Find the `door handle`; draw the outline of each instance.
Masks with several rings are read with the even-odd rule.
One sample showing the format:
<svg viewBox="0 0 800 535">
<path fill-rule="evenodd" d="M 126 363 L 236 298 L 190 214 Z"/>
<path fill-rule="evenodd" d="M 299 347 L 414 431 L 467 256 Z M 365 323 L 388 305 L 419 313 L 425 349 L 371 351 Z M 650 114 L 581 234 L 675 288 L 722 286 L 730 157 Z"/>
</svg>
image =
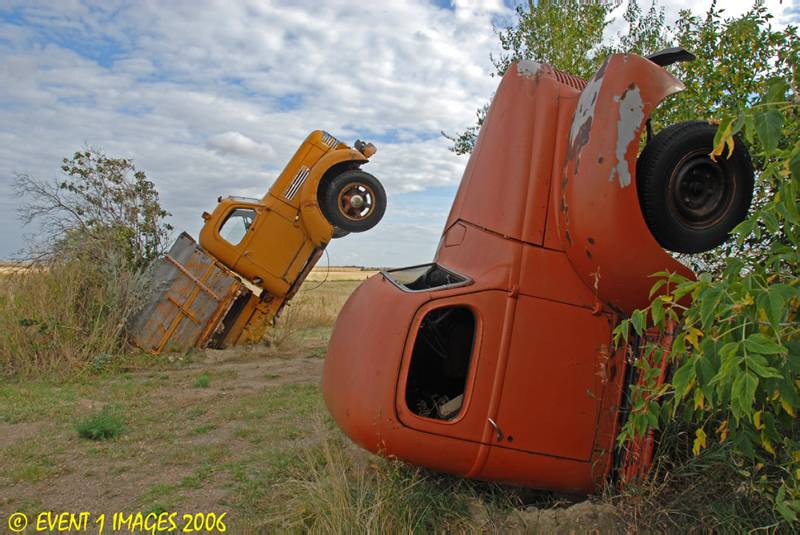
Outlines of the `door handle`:
<svg viewBox="0 0 800 535">
<path fill-rule="evenodd" d="M 492 418 L 488 418 L 488 421 L 496 433 L 496 438 L 498 442 L 502 441 L 504 436 L 504 435 L 502 431 L 498 425 Z"/>
</svg>

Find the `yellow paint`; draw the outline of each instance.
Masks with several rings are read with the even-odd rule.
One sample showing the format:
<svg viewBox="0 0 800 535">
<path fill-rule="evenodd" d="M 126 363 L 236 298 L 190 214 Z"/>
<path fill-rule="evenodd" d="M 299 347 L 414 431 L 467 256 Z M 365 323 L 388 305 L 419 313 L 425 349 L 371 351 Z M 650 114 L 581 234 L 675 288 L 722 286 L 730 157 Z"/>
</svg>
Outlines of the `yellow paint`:
<svg viewBox="0 0 800 535">
<path fill-rule="evenodd" d="M 333 228 L 322 213 L 317 201 L 318 187 L 326 172 L 334 166 L 345 162 L 364 163 L 368 159 L 361 153 L 340 142 L 328 134 L 318 130 L 309 135 L 262 199 L 246 199 L 230 197 L 221 200 L 213 212 L 207 217 L 200 233 L 200 244 L 210 255 L 241 276 L 267 292 L 272 299 L 284 298 L 297 281 L 315 250 L 324 248 L 332 238 Z M 240 242 L 236 244 L 229 243 L 219 233 L 227 219 L 236 209 L 254 210 L 256 215 Z"/>
</svg>

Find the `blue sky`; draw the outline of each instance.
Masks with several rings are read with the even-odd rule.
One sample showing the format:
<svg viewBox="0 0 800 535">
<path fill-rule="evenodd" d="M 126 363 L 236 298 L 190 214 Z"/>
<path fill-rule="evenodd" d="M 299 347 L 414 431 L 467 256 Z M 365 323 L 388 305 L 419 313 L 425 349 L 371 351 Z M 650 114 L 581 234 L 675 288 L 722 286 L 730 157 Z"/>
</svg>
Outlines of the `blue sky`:
<svg viewBox="0 0 800 535">
<path fill-rule="evenodd" d="M 212 209 L 219 194 L 261 196 L 308 132 L 321 127 L 346 141 L 373 139 L 379 150 L 367 168 L 384 182 L 390 198 L 385 220 L 374 231 L 335 241 L 329 249 L 331 263 L 393 266 L 430 261 L 467 159 L 451 153 L 439 131 L 456 132 L 473 123 L 476 109 L 489 99 L 498 80 L 488 76 L 492 70 L 489 55 L 499 49 L 491 24 L 501 25 L 513 15 L 508 1 L 422 0 L 372 3 L 341 0 L 321 2 L 262 1 L 234 2 L 92 2 L 73 0 L 46 2 L 0 0 L 0 188 L 5 194 L 0 197 L 0 258 L 10 258 L 36 233 L 34 228 L 22 229 L 15 213 L 21 201 L 13 196 L 9 186 L 18 171 L 45 178 L 56 177 L 61 158 L 88 144 L 116 157 L 129 157 L 156 183 L 176 228 L 197 235 L 202 211 Z M 774 2 L 774 10 L 798 18 L 796 6 Z M 690 1 L 669 4 L 668 18 Z M 730 15 L 748 6 L 728 0 Z"/>
</svg>

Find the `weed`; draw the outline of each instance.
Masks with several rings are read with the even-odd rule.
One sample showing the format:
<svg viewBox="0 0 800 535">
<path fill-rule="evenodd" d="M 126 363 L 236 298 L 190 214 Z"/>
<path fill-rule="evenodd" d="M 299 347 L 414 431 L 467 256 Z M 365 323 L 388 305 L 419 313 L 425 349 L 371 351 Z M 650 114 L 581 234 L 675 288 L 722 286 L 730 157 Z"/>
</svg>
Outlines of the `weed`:
<svg viewBox="0 0 800 535">
<path fill-rule="evenodd" d="M 80 437 L 92 440 L 105 440 L 115 438 L 123 432 L 124 428 L 124 421 L 122 417 L 109 408 L 109 406 L 104 406 L 100 411 L 78 422 L 76 426 L 76 429 Z"/>
<path fill-rule="evenodd" d="M 270 528 L 315 532 L 383 532 L 394 533 L 464 531 L 474 528 L 469 508 L 470 500 L 481 499 L 494 505 L 486 510 L 492 512 L 511 509 L 513 493 L 503 495 L 477 489 L 493 487 L 444 476 L 436 475 L 395 460 L 373 457 L 366 459 L 345 442 L 338 433 L 334 434 L 326 430 L 321 423 L 318 427 L 321 437 L 319 445 L 305 450 L 305 458 L 301 468 L 293 470 L 293 477 L 279 485 L 281 508 L 267 522 Z M 496 520 L 490 518 L 486 521 L 492 524 Z"/>
<path fill-rule="evenodd" d="M 89 260 L 75 259 L 32 268 L 0 276 L 0 354 L 0 375 L 19 376 L 72 374 L 84 371 L 103 371 L 117 360 L 112 356 L 124 353 L 127 347 L 123 329 L 125 322 L 141 298 L 145 279 L 141 274 L 107 262 L 102 265 L 93 265 Z"/>
<path fill-rule="evenodd" d="M 216 424 L 204 424 L 196 427 L 191 430 L 190 435 L 200 435 L 205 434 L 217 428 Z"/>
<path fill-rule="evenodd" d="M 210 384 L 210 378 L 208 372 L 204 372 L 199 376 L 198 376 L 193 385 L 194 388 L 208 388 Z"/>
</svg>

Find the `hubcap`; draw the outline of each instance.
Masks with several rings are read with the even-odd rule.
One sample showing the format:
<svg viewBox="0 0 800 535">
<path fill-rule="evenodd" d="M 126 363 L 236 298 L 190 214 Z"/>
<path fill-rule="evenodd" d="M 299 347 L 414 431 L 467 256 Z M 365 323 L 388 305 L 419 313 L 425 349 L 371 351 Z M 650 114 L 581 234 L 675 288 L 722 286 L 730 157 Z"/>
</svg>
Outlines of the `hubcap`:
<svg viewBox="0 0 800 535">
<path fill-rule="evenodd" d="M 367 184 L 360 182 L 353 182 L 345 186 L 340 192 L 338 196 L 338 206 L 342 215 L 351 220 L 360 221 L 366 218 L 373 212 L 375 203 L 375 195 L 373 189 Z"/>
<path fill-rule="evenodd" d="M 669 181 L 667 194 L 670 207 L 675 215 L 687 226 L 697 229 L 707 228 L 715 224 L 727 213 L 734 196 L 735 182 L 720 162 L 715 162 L 703 151 L 696 151 L 685 156 L 676 167 Z"/>
</svg>

